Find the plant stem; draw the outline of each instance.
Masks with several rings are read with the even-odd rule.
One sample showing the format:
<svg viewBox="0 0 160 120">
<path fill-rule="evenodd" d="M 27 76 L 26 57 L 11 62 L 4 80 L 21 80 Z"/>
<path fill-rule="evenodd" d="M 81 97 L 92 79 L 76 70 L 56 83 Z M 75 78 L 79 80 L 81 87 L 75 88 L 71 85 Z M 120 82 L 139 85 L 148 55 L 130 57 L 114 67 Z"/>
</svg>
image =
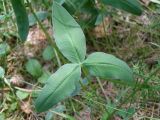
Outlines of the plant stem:
<svg viewBox="0 0 160 120">
<path fill-rule="evenodd" d="M 3 2 L 3 6 L 4 14 L 7 15 L 7 9 L 5 0 L 1 1 Z M 7 21 L 7 29 L 9 29 L 9 25 Z"/>
<path fill-rule="evenodd" d="M 106 101 L 109 101 L 109 98 L 105 95 L 105 91 L 101 82 L 99 78 L 97 76 L 96 79 L 97 80 L 99 85 L 101 89 L 103 94 L 104 94 Z M 89 78 L 87 76 L 87 72 L 88 72 L 85 68 L 83 69 L 82 70 L 84 74 L 87 78 L 88 80 Z M 105 111 L 108 113 L 109 113 L 107 110 Z"/>
<path fill-rule="evenodd" d="M 102 91 L 102 92 L 104 95 L 107 101 L 110 99 L 105 95 L 105 91 L 101 82 L 99 78 L 97 76 L 96 79 L 97 80 L 100 87 Z M 84 68 L 82 70 L 84 74 L 87 78 L 88 80 L 89 78 L 87 76 L 88 71 Z"/>
<path fill-rule="evenodd" d="M 46 30 L 43 25 L 40 21 L 33 9 L 33 8 L 30 2 L 28 1 L 30 0 L 26 0 L 29 8 L 30 8 L 31 11 L 33 15 L 37 21 L 40 27 L 44 33 L 50 45 L 54 48 L 54 53 L 55 51 L 56 58 L 58 62 L 58 65 L 60 68 L 61 64 L 59 56 L 61 56 L 62 61 L 65 62 L 64 58 L 63 57 L 59 51 L 58 47 L 56 45 Z"/>
<path fill-rule="evenodd" d="M 99 78 L 97 76 L 96 78 L 97 80 L 102 91 L 102 92 L 104 95 L 107 101 L 109 101 L 109 98 L 105 95 L 105 91 L 101 82 Z"/>
<path fill-rule="evenodd" d="M 134 89 L 133 87 L 133 92 L 126 98 L 125 99 L 125 100 L 121 102 L 121 104 L 117 106 L 119 108 L 124 104 L 132 97 L 142 88 L 136 84 L 138 84 L 138 82 L 136 82 L 135 85 Z M 112 120 L 113 116 L 116 112 L 118 110 L 114 110 L 108 117 L 108 120 Z"/>
<path fill-rule="evenodd" d="M 72 101 L 72 99 L 69 99 L 71 105 L 74 112 L 75 114 L 76 112 L 74 105 Z"/>
</svg>

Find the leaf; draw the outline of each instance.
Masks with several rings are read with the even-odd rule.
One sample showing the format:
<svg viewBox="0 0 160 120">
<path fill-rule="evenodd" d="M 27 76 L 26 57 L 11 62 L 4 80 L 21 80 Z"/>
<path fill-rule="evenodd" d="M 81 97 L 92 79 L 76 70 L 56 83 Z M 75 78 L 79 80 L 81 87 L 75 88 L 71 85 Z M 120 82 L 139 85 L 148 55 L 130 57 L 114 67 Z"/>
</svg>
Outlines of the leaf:
<svg viewBox="0 0 160 120">
<path fill-rule="evenodd" d="M 59 68 L 60 69 L 56 72 L 48 79 L 46 84 L 42 90 L 39 94 L 39 95 L 35 102 L 36 109 L 38 112 L 42 112 L 47 110 L 50 109 L 50 108 L 66 98 L 71 95 L 71 93 L 75 90 L 75 86 L 79 79 L 80 79 L 81 71 L 80 66 L 77 64 L 67 64 L 63 66 Z"/>
<path fill-rule="evenodd" d="M 160 1 L 158 0 L 149 0 L 154 3 L 160 4 Z"/>
<path fill-rule="evenodd" d="M 0 66 L 0 79 L 4 77 L 5 72 L 3 68 Z"/>
<path fill-rule="evenodd" d="M 6 43 L 1 43 L 0 46 L 0 57 L 2 57 L 6 55 L 10 50 L 10 46 Z"/>
<path fill-rule="evenodd" d="M 40 21 L 41 21 L 45 20 L 48 16 L 48 12 L 44 11 L 39 11 L 35 13 L 37 14 L 36 15 Z M 35 18 L 33 14 L 31 14 L 28 16 L 29 22 L 29 26 L 34 26 L 32 25 L 36 24 L 37 20 Z"/>
<path fill-rule="evenodd" d="M 0 21 L 5 20 L 5 15 L 0 15 L 0 20 L 2 20 Z"/>
<path fill-rule="evenodd" d="M 0 21 L 4 21 L 8 19 L 10 19 L 11 15 L 11 13 L 7 13 L 9 14 L 1 15 L 0 16 Z"/>
<path fill-rule="evenodd" d="M 122 109 L 116 113 L 122 118 L 124 119 L 122 120 L 129 120 L 129 118 L 135 114 L 135 109 L 131 107 L 132 108 L 128 108 L 126 111 L 126 109 Z"/>
<path fill-rule="evenodd" d="M 93 0 L 66 0 L 64 4 L 63 5 L 68 12 L 72 15 L 79 16 L 79 15 L 86 16 L 88 17 L 82 17 L 81 19 L 77 19 L 79 24 L 80 24 L 82 28 L 96 27 L 95 26 L 95 24 L 94 26 L 96 19 L 96 17 L 99 12 L 96 6 L 97 5 L 95 1 Z"/>
<path fill-rule="evenodd" d="M 61 5 L 66 1 L 64 0 L 53 0 L 56 2 L 60 4 Z"/>
<path fill-rule="evenodd" d="M 40 63 L 35 59 L 29 59 L 29 60 L 25 65 L 27 72 L 28 72 L 34 77 L 40 77 L 42 73 L 42 67 Z"/>
<path fill-rule="evenodd" d="M 49 46 L 47 46 L 43 52 L 42 55 L 44 60 L 52 60 L 53 59 L 55 54 L 54 55 L 54 51 L 53 47 Z"/>
<path fill-rule="evenodd" d="M 5 115 L 2 111 L 0 114 L 0 120 L 5 120 Z"/>
<path fill-rule="evenodd" d="M 38 82 L 43 84 L 46 83 L 46 82 L 51 75 L 51 73 L 47 71 L 43 71 L 43 74 L 38 78 Z"/>
<path fill-rule="evenodd" d="M 12 112 L 17 110 L 18 106 L 18 102 L 14 102 L 12 101 L 11 105 L 9 107 L 9 111 L 7 112 Z"/>
<path fill-rule="evenodd" d="M 12 5 L 16 18 L 18 28 L 18 32 L 21 39 L 21 40 L 25 41 L 23 40 L 26 40 L 29 30 L 29 22 L 27 13 L 24 5 L 22 1 L 23 0 L 11 0 Z"/>
<path fill-rule="evenodd" d="M 99 14 L 97 17 L 95 24 L 96 25 L 98 25 L 102 23 L 104 18 L 104 14 Z"/>
<path fill-rule="evenodd" d="M 109 5 L 116 8 L 121 9 L 136 15 L 141 15 L 142 13 L 142 8 L 140 4 L 137 0 L 102 0 L 103 3 L 107 5 Z"/>
<path fill-rule="evenodd" d="M 113 113 L 116 107 L 116 104 L 115 103 L 111 103 L 110 99 L 106 105 L 107 112 L 105 112 L 102 116 L 101 120 L 108 120 L 110 114 Z"/>
<path fill-rule="evenodd" d="M 54 108 L 50 110 L 52 111 L 47 112 L 46 117 L 45 115 L 45 120 L 53 120 L 53 118 L 57 115 L 52 112 L 53 111 L 60 113 L 63 113 L 66 109 L 66 107 L 65 106 L 60 104 L 61 105 L 59 105 Z"/>
<path fill-rule="evenodd" d="M 16 93 L 17 97 L 21 100 L 23 100 L 28 97 L 29 93 L 20 91 L 18 90 Z"/>
<path fill-rule="evenodd" d="M 67 10 L 70 14 L 74 14 L 76 12 L 80 12 L 81 10 L 81 12 L 85 10 L 86 10 L 87 6 L 89 9 L 88 8 L 86 12 L 90 12 L 91 8 L 92 10 L 94 5 L 93 3 L 95 3 L 91 0 L 66 0 L 65 3 L 65 5 L 64 5 Z"/>
<path fill-rule="evenodd" d="M 88 83 L 88 78 L 83 78 L 85 79 L 81 79 L 81 82 L 77 82 L 76 84 L 76 88 L 75 89 L 72 93 L 71 96 L 74 96 L 79 95 L 79 94 L 81 90 L 81 85 L 84 86 L 86 86 Z"/>
<path fill-rule="evenodd" d="M 133 75 L 131 70 L 126 63 L 121 60 L 117 58 L 112 55 L 101 52 L 95 52 L 88 56 L 88 58 L 84 61 L 83 65 L 88 69 L 91 75 L 104 78 L 111 79 L 120 80 L 124 80 L 126 82 L 131 82 L 133 79 Z"/>
<path fill-rule="evenodd" d="M 81 90 L 81 85 L 78 81 L 75 86 L 76 86 L 75 89 L 71 94 L 71 96 L 75 96 L 79 94 Z"/>
<path fill-rule="evenodd" d="M 70 61 L 74 63 L 78 63 L 83 61 L 85 58 L 86 52 L 86 48 L 85 37 L 83 32 L 80 26 L 79 25 L 69 13 L 61 6 L 58 3 L 54 2 L 53 5 L 53 12 L 52 16 L 54 32 L 54 37 L 57 45 L 60 50 L 65 57 Z"/>
</svg>

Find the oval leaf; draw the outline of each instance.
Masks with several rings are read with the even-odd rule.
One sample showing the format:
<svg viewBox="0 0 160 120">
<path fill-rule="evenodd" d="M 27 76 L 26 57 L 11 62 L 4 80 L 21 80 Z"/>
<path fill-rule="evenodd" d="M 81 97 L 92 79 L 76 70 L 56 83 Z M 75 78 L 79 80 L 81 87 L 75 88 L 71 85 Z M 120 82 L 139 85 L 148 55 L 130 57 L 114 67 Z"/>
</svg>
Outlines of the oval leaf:
<svg viewBox="0 0 160 120">
<path fill-rule="evenodd" d="M 5 43 L 1 43 L 0 46 L 0 58 L 3 57 L 8 54 L 10 50 L 10 47 L 7 43 L 3 42 Z"/>
<path fill-rule="evenodd" d="M 21 100 L 22 100 L 26 99 L 29 95 L 29 93 L 21 91 L 18 90 L 16 93 L 17 97 Z"/>
<path fill-rule="evenodd" d="M 38 78 L 38 82 L 43 84 L 46 83 L 46 82 L 51 75 L 51 73 L 47 71 L 43 71 L 42 75 Z"/>
<path fill-rule="evenodd" d="M 61 5 L 66 1 L 64 0 L 53 0 L 56 2 L 60 4 Z"/>
<path fill-rule="evenodd" d="M 5 72 L 3 68 L 0 66 L 0 79 L 4 77 Z"/>
<path fill-rule="evenodd" d="M 47 110 L 49 109 L 56 104 L 62 100 L 66 98 L 71 95 L 74 90 L 75 90 L 76 86 L 76 84 L 80 78 L 81 72 L 80 66 L 77 64 L 67 64 L 63 66 L 55 73 L 48 79 L 46 84 L 42 90 L 39 94 L 38 98 L 37 98 L 35 103 L 36 109 L 38 112 L 42 112 Z"/>
<path fill-rule="evenodd" d="M 90 74 L 95 76 L 105 78 L 119 80 L 124 80 L 125 82 L 129 82 L 133 80 L 133 75 L 131 70 L 126 63 L 121 60 L 117 58 L 112 55 L 101 52 L 96 52 L 88 56 L 88 58 L 84 61 L 83 65 L 89 70 Z"/>
<path fill-rule="evenodd" d="M 52 60 L 54 57 L 54 48 L 51 46 L 47 46 L 44 50 L 42 54 L 44 60 Z"/>
<path fill-rule="evenodd" d="M 58 3 L 54 2 L 53 5 L 53 12 L 52 16 L 54 31 L 54 37 L 57 45 L 60 50 L 65 57 L 70 61 L 74 63 L 78 63 L 83 61 L 85 58 L 86 52 L 86 48 L 85 37 L 83 32 L 80 26 L 79 25 L 69 13 L 61 6 Z"/>
<path fill-rule="evenodd" d="M 42 74 L 42 67 L 40 63 L 38 63 L 40 62 L 35 59 L 29 59 L 29 60 L 25 65 L 27 72 L 29 72 L 33 77 L 37 77 L 37 78 L 41 76 Z"/>
<path fill-rule="evenodd" d="M 29 30 L 29 22 L 27 13 L 24 5 L 22 1 L 23 0 L 11 0 L 12 5 L 16 18 L 18 28 L 18 32 L 21 39 L 21 40 L 25 41 L 23 40 L 26 40 Z"/>
<path fill-rule="evenodd" d="M 102 0 L 103 3 L 107 5 L 109 5 L 116 8 L 121 9 L 136 15 L 141 15 L 142 13 L 142 8 L 140 4 L 137 0 Z"/>
</svg>

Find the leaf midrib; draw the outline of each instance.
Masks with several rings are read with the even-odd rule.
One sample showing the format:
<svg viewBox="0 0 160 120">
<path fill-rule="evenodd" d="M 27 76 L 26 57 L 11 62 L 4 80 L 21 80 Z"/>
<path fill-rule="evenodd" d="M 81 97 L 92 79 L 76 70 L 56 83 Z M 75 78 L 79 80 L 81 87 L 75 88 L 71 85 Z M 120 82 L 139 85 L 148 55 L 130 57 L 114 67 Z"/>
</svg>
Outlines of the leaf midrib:
<svg viewBox="0 0 160 120">
<path fill-rule="evenodd" d="M 102 62 L 98 63 L 85 63 L 83 64 L 87 66 L 100 65 L 112 65 L 113 66 L 122 68 L 122 66 L 116 65 L 111 63 L 107 63 Z M 127 69 L 128 68 L 123 67 L 124 69 L 130 73 L 132 72 Z"/>
<path fill-rule="evenodd" d="M 123 4 L 127 5 L 127 7 L 131 7 L 132 8 L 135 7 L 137 10 L 137 7 L 140 11 L 139 5 L 138 8 L 135 4 L 131 4 L 133 5 L 133 7 L 132 7 L 128 1 L 126 0 L 121 0 L 120 2 Z M 111 4 L 110 3 L 110 5 L 111 5 Z M 121 7 L 122 7 L 122 6 L 121 5 Z M 133 10 L 132 9 L 132 11 L 133 11 Z"/>
<path fill-rule="evenodd" d="M 44 103 L 47 103 L 50 97 L 51 96 L 55 93 L 60 86 L 62 86 L 66 79 L 71 76 L 72 72 L 76 70 L 79 66 L 77 66 L 79 65 L 75 66 L 75 68 L 67 75 L 66 76 L 62 82 L 58 85 L 57 86 L 51 94 L 50 93 L 46 99 L 45 97 L 46 102 Z M 42 105 L 40 108 L 43 107 Z"/>
<path fill-rule="evenodd" d="M 69 33 L 67 34 L 69 36 L 70 40 L 69 40 L 73 49 L 75 54 L 76 54 L 77 57 L 76 57 L 76 60 L 78 60 L 78 62 L 81 62 L 81 58 L 75 44 L 75 42 L 73 41 L 70 31 L 67 31 L 66 28 L 72 29 L 72 27 L 68 27 L 68 25 L 65 24 L 64 25 L 65 21 L 62 20 L 62 21 L 60 20 L 53 14 L 53 16 L 60 24 L 63 24 L 64 27 L 65 29 L 64 30 L 65 30 L 65 33 Z M 58 14 L 61 16 L 62 19 L 62 16 L 61 13 Z M 80 28 L 78 25 L 77 28 Z M 72 17 L 72 16 L 71 16 Z M 63 22 L 62 21 L 63 21 Z M 76 21 L 75 21 L 76 22 Z"/>
</svg>

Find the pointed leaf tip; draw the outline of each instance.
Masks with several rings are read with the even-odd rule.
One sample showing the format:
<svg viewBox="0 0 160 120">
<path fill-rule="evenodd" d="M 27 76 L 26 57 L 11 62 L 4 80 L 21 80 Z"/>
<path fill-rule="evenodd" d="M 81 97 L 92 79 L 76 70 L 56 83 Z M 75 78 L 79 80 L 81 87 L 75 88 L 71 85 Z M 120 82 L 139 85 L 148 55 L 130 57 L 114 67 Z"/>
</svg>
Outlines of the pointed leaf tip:
<svg viewBox="0 0 160 120">
<path fill-rule="evenodd" d="M 67 10 L 57 3 L 53 1 L 52 14 L 53 28 L 55 41 L 58 47 L 64 56 L 70 61 L 74 63 L 78 63 L 83 61 L 85 59 L 86 51 L 86 46 L 85 37 L 83 32 L 81 28 L 77 22 L 74 19 L 67 11 Z"/>
<path fill-rule="evenodd" d="M 121 60 L 117 58 L 112 55 L 101 52 L 96 52 L 88 56 L 88 58 L 84 61 L 83 65 L 88 69 L 91 74 L 91 75 L 104 78 L 110 79 L 121 80 L 125 82 L 132 82 L 133 80 L 133 75 L 132 71 L 126 63 Z"/>
</svg>

